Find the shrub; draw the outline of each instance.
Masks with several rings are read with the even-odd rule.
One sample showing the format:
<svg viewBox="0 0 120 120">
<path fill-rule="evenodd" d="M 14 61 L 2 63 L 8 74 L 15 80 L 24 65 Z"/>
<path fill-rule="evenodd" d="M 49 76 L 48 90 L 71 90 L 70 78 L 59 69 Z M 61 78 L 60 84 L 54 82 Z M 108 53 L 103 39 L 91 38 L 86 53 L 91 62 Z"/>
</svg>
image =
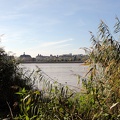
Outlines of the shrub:
<svg viewBox="0 0 120 120">
<path fill-rule="evenodd" d="M 23 78 L 24 75 L 23 74 L 21 71 L 21 70 L 18 66 L 17 61 L 16 63 L 15 59 L 10 59 L 10 58 L 1 47 L 0 52 L 0 111 L 14 111 L 17 106 L 17 104 L 19 101 L 19 96 L 14 93 L 18 92 L 21 88 L 25 87 L 27 89 L 31 89 L 31 85 L 29 81 L 31 80 L 26 77 L 27 78 Z"/>
</svg>

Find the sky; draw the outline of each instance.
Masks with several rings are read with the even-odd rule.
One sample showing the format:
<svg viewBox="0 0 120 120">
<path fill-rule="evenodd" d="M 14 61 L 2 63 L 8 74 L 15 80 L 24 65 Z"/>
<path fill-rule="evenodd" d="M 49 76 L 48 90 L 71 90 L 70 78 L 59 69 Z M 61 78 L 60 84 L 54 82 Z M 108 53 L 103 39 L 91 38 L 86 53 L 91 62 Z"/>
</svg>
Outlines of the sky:
<svg viewBox="0 0 120 120">
<path fill-rule="evenodd" d="M 22 55 L 23 53 L 31 55 L 32 57 L 36 57 L 38 54 L 45 55 L 59 55 L 72 53 L 73 54 L 85 54 L 84 50 L 79 48 L 84 47 L 90 48 L 91 44 L 89 31 L 92 31 L 96 36 L 98 25 L 102 19 L 109 27 L 112 32 L 115 22 L 116 22 L 115 17 L 120 18 L 120 0 L 0 0 L 0 35 L 1 39 L 0 46 L 2 46 L 8 54 L 18 56 Z"/>
</svg>

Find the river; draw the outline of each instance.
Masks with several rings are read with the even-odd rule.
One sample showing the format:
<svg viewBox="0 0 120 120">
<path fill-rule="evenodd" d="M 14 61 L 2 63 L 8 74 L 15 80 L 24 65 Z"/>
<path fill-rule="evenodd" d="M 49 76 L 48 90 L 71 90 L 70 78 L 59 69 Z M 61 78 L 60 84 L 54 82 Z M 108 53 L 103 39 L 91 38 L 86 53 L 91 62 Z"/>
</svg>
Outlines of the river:
<svg viewBox="0 0 120 120">
<path fill-rule="evenodd" d="M 86 75 L 84 74 L 86 74 L 88 70 L 88 66 L 86 66 L 81 63 L 38 63 L 40 64 L 36 63 L 32 63 L 28 64 L 21 64 L 20 67 L 25 68 L 31 71 L 36 69 L 36 65 L 37 66 L 43 71 L 44 74 L 45 72 L 45 75 L 50 76 L 48 77 L 62 84 L 67 84 L 68 86 L 79 87 L 81 83 L 81 80 L 79 85 L 78 83 L 79 77 L 79 76 L 83 76 L 82 77 Z"/>
</svg>

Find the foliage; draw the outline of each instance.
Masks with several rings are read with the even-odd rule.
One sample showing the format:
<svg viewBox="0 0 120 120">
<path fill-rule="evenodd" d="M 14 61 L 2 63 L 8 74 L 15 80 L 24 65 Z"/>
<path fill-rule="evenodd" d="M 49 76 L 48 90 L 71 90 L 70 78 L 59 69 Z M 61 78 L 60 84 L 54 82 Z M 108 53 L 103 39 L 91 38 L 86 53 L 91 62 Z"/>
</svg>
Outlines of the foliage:
<svg viewBox="0 0 120 120">
<path fill-rule="evenodd" d="M 77 119 L 75 120 L 79 119 L 79 115 L 77 111 L 77 104 L 75 104 L 74 98 L 73 100 L 74 92 L 70 90 L 67 86 L 63 86 L 63 85 L 56 82 L 52 83 L 52 84 L 48 81 L 44 81 L 43 74 L 41 76 L 41 73 L 38 73 L 38 75 L 41 79 L 42 76 L 42 82 L 44 82 L 43 89 L 39 90 L 35 90 L 27 91 L 27 90 L 23 88 L 21 91 L 17 92 L 21 97 L 20 107 L 21 113 L 14 119 L 20 119 L 24 120 L 29 119 L 34 120 L 32 119 L 54 120 L 58 120 L 65 119 L 63 120 Z M 40 72 L 39 70 L 36 72 Z"/>
<path fill-rule="evenodd" d="M 7 90 L 10 95 L 11 86 L 17 85 L 20 86 L 18 91 L 14 94 L 13 99 L 16 95 L 18 96 L 19 106 L 20 111 L 15 115 L 14 114 L 14 119 L 19 120 L 119 120 L 120 118 L 120 45 L 119 41 L 114 39 L 113 35 L 111 34 L 107 25 L 102 21 L 101 22 L 98 28 L 98 36 L 96 37 L 90 32 L 91 36 L 92 46 L 90 49 L 87 49 L 89 58 L 87 64 L 89 63 L 90 69 L 84 78 L 81 78 L 83 87 L 79 92 L 75 92 L 67 86 L 60 84 L 55 81 L 50 82 L 53 79 L 45 79 L 43 74 L 41 74 L 41 70 L 39 69 L 31 73 L 28 77 L 20 71 L 13 61 L 9 61 L 3 60 L 3 52 L 1 52 L 2 57 L 0 59 L 3 65 L 0 66 L 1 73 L 2 77 L 0 76 L 1 83 L 0 85 L 4 85 L 3 90 Z M 24 81 L 32 80 L 40 84 L 40 89 L 35 89 L 29 87 L 31 86 L 26 86 L 26 82 L 22 83 Z M 117 22 L 115 25 L 114 33 L 119 33 L 120 29 L 120 22 L 118 18 L 116 18 Z M 7 96 L 5 100 L 9 100 Z M 5 88 L 6 82 L 8 82 L 6 87 Z M 4 94 L 8 94 L 3 91 Z"/>
<path fill-rule="evenodd" d="M 31 85 L 29 81 L 31 80 L 27 78 L 29 77 L 24 78 L 26 77 L 22 74 L 22 72 L 20 68 L 19 68 L 17 63 L 16 63 L 14 58 L 12 59 L 11 60 L 10 55 L 9 57 L 1 47 L 0 52 L 0 111 L 11 111 L 11 116 L 12 114 L 12 110 L 13 112 L 16 108 L 17 110 L 17 104 L 19 101 L 19 96 L 15 94 L 15 93 L 20 90 L 18 89 L 25 87 L 27 89 L 31 89 Z"/>
<path fill-rule="evenodd" d="M 29 119 L 58 120 L 62 120 L 60 119 L 67 120 L 101 120 L 115 120 L 120 119 L 120 46 L 119 42 L 114 39 L 112 35 L 109 31 L 108 27 L 102 20 L 98 28 L 99 30 L 99 34 L 97 38 L 90 32 L 91 34 L 92 47 L 89 52 L 89 58 L 87 62 L 90 66 L 90 69 L 85 78 L 81 78 L 83 85 L 83 86 L 80 92 L 75 93 L 71 93 L 66 86 L 61 86 L 52 84 L 48 84 L 46 90 L 45 88 L 40 91 L 27 91 L 23 89 L 17 93 L 21 96 L 21 104 L 20 102 L 21 113 L 15 118 L 18 119 Z M 118 22 L 115 26 L 115 32 L 119 33 L 119 27 L 120 23 L 118 18 L 117 17 L 117 22 Z M 42 78 L 44 77 L 39 77 Z"/>
<path fill-rule="evenodd" d="M 113 35 L 111 34 L 107 25 L 102 21 L 101 22 L 98 28 L 99 29 L 98 33 L 99 33 L 98 37 L 96 37 L 90 32 L 92 36 L 91 39 L 93 44 L 90 52 L 89 53 L 89 61 L 88 61 L 91 67 L 88 75 L 89 79 L 85 82 L 84 83 L 86 90 L 86 94 L 88 94 L 84 96 L 90 96 L 88 101 L 90 101 L 92 100 L 93 102 L 91 106 L 92 109 L 90 111 L 92 112 L 91 116 L 93 120 L 95 119 L 99 120 L 104 119 L 106 120 L 111 119 L 111 120 L 116 119 L 114 120 L 120 119 L 120 45 L 119 41 L 114 39 Z M 120 30 L 119 31 L 120 22 L 118 18 L 115 19 L 117 19 L 117 23 L 115 26 L 115 31 L 117 34 Z"/>
</svg>

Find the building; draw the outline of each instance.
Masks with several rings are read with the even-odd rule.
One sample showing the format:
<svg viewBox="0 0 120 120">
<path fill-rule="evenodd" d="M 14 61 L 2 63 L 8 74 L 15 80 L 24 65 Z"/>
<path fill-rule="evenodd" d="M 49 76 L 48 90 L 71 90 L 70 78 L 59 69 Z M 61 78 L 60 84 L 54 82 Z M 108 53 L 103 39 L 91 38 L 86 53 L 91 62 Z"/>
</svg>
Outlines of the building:
<svg viewBox="0 0 120 120">
<path fill-rule="evenodd" d="M 58 55 L 56 56 L 51 54 L 50 56 L 44 56 L 40 54 L 39 54 L 34 58 L 33 59 L 30 55 L 26 55 L 24 51 L 24 54 L 22 55 L 20 55 L 19 60 L 22 62 L 35 62 L 40 63 L 38 62 L 44 63 L 45 61 L 45 63 L 49 62 L 47 63 L 51 62 L 49 63 L 54 62 L 83 62 L 87 59 L 86 55 L 79 54 L 77 55 L 72 55 L 71 53 L 69 54 Z"/>
<path fill-rule="evenodd" d="M 52 62 L 57 60 L 57 57 L 52 55 L 48 56 L 44 56 L 40 54 L 39 53 L 36 57 L 36 61 L 39 62 Z"/>
<path fill-rule="evenodd" d="M 36 57 L 36 61 L 39 62 L 41 62 L 46 61 L 47 57 L 46 56 L 42 56 L 41 53 L 39 56 L 39 53 Z"/>
<path fill-rule="evenodd" d="M 73 61 L 74 59 L 73 55 L 71 53 L 69 54 L 64 54 L 59 56 L 59 60 L 64 61 Z"/>
<path fill-rule="evenodd" d="M 19 55 L 21 56 L 19 57 L 22 62 L 28 62 L 32 61 L 32 57 L 30 55 L 26 55 L 24 51 L 24 54 L 23 55 Z"/>
</svg>

